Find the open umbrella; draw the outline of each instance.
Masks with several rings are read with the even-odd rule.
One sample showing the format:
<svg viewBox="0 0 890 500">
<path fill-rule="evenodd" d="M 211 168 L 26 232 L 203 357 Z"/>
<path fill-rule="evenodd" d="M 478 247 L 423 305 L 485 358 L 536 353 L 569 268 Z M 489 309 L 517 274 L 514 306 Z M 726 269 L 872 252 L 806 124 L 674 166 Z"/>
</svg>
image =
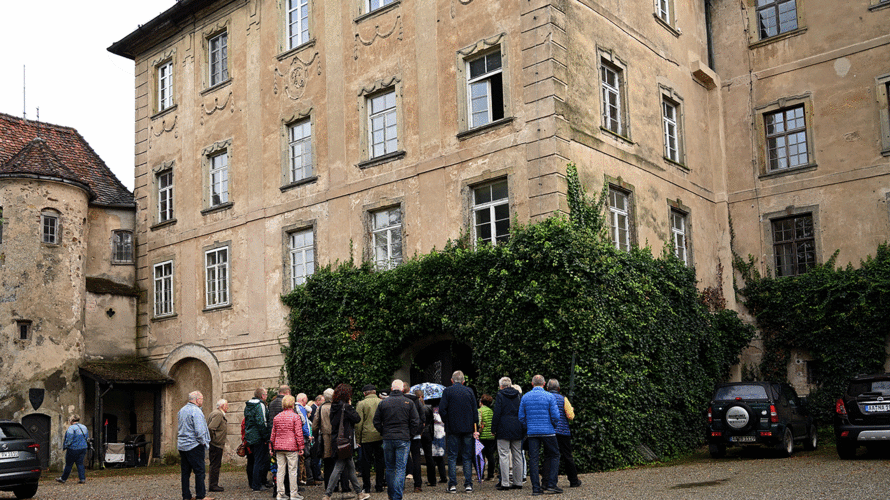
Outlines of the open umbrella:
<svg viewBox="0 0 890 500">
<path fill-rule="evenodd" d="M 441 384 L 425 382 L 425 383 L 418 384 L 411 387 L 410 389 L 412 393 L 417 390 L 423 391 L 424 395 L 424 400 L 428 400 L 432 399 L 441 398 L 445 387 Z"/>
</svg>

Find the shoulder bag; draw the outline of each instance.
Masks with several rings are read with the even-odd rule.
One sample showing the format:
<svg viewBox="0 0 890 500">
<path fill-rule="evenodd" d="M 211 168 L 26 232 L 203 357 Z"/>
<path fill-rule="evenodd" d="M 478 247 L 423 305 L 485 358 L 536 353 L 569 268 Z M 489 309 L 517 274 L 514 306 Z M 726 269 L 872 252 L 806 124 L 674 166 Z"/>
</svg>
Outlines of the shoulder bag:
<svg viewBox="0 0 890 500">
<path fill-rule="evenodd" d="M 340 425 L 336 441 L 337 449 L 337 458 L 343 460 L 351 458 L 353 453 L 352 446 L 352 440 L 347 437 L 345 431 L 344 420 L 346 409 L 346 403 L 342 403 L 342 407 Z"/>
</svg>

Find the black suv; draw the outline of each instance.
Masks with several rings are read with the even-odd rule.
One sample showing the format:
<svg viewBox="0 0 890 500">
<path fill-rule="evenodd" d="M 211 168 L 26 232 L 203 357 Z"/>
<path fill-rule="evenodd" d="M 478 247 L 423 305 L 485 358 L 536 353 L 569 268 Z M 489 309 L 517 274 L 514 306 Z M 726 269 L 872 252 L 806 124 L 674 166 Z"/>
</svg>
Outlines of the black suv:
<svg viewBox="0 0 890 500">
<path fill-rule="evenodd" d="M 850 381 L 844 394 L 836 403 L 834 419 L 837 453 L 841 459 L 851 459 L 855 457 L 858 446 L 862 445 L 871 448 L 882 443 L 890 443 L 890 373 L 855 377 Z"/>
<path fill-rule="evenodd" d="M 791 456 L 795 441 L 800 442 L 809 451 L 817 448 L 817 434 L 814 422 L 808 411 L 805 398 L 800 398 L 789 384 L 765 382 L 737 382 L 717 385 L 708 410 L 708 427 L 706 436 L 711 456 L 715 458 L 724 457 L 728 446 L 764 445 L 774 448 L 783 456 Z"/>
<path fill-rule="evenodd" d="M 0 491 L 12 491 L 18 499 L 32 498 L 37 492 L 41 468 L 40 460 L 38 456 L 39 446 L 21 424 L 13 421 L 0 421 Z"/>
</svg>

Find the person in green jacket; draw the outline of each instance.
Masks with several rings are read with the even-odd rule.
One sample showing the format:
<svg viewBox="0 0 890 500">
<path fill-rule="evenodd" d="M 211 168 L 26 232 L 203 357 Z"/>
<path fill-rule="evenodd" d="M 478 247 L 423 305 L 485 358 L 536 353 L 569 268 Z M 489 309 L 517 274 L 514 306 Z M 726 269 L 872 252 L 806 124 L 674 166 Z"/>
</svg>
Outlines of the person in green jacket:
<svg viewBox="0 0 890 500">
<path fill-rule="evenodd" d="M 250 486 L 255 491 L 262 491 L 268 488 L 266 480 L 266 475 L 269 469 L 269 441 L 271 434 L 271 424 L 266 404 L 267 392 L 265 388 L 257 388 L 253 398 L 246 403 L 244 411 L 245 429 L 245 441 L 249 447 L 253 457 L 254 470 Z"/>
<path fill-rule="evenodd" d="M 385 481 L 385 470 L 382 447 L 382 437 L 373 424 L 373 419 L 378 406 L 381 401 L 376 392 L 376 387 L 372 384 L 368 384 L 361 389 L 365 397 L 357 404 L 356 409 L 361 418 L 361 422 L 355 429 L 355 438 L 361 449 L 360 464 L 363 487 L 363 492 L 370 493 L 370 465 L 373 460 L 376 475 L 375 480 L 375 492 L 382 492 Z"/>
<path fill-rule="evenodd" d="M 493 411 L 491 407 L 493 403 L 493 397 L 487 394 L 483 394 L 480 398 L 478 414 L 480 423 L 479 426 L 479 439 L 483 446 L 483 455 L 488 468 L 487 480 L 493 479 L 494 465 L 494 456 L 496 449 L 496 440 L 491 431 L 491 426 Z M 478 475 L 482 478 L 484 471 L 478 471 Z"/>
</svg>

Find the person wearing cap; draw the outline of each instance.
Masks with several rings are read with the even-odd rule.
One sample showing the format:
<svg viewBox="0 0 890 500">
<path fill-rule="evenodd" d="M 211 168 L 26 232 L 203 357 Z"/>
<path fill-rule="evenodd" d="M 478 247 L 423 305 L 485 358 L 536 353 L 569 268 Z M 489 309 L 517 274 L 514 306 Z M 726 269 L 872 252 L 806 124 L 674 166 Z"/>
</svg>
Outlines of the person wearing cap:
<svg viewBox="0 0 890 500">
<path fill-rule="evenodd" d="M 372 459 L 376 470 L 375 485 L 375 492 L 382 492 L 385 481 L 384 477 L 385 471 L 382 446 L 382 437 L 373 424 L 373 419 L 381 400 L 376 393 L 376 387 L 372 384 L 368 384 L 361 389 L 365 397 L 357 404 L 356 409 L 361 418 L 361 422 L 355 429 L 355 437 L 361 451 L 360 456 L 360 467 L 364 493 L 370 493 L 370 467 Z"/>
</svg>

